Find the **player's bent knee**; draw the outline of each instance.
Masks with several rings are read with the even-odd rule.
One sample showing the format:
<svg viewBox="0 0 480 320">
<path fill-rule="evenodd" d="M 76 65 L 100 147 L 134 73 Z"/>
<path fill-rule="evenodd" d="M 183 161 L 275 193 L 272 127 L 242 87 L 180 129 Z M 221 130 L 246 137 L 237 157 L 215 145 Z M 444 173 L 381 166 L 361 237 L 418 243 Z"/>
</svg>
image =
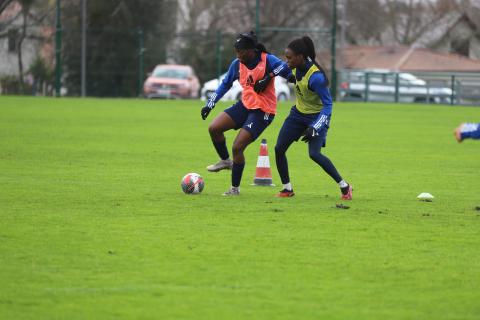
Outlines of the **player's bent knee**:
<svg viewBox="0 0 480 320">
<path fill-rule="evenodd" d="M 220 136 L 223 134 L 223 130 L 217 125 L 213 124 L 210 124 L 208 128 L 209 134 L 210 132 L 211 137 L 215 137 Z"/>
<path fill-rule="evenodd" d="M 240 153 L 241 152 L 241 148 L 236 144 L 233 144 L 232 147 L 232 153 L 235 155 Z"/>
<path fill-rule="evenodd" d="M 321 155 L 318 151 L 310 151 L 309 154 L 310 159 L 315 161 L 317 159 L 322 156 Z"/>
<path fill-rule="evenodd" d="M 234 144 L 232 147 L 232 151 L 233 155 L 237 155 L 242 154 L 245 148 L 245 147 L 242 146 L 238 144 Z"/>
<path fill-rule="evenodd" d="M 218 132 L 218 128 L 219 127 L 215 126 L 213 123 L 209 125 L 208 130 L 210 134 Z"/>
<path fill-rule="evenodd" d="M 276 145 L 275 148 L 275 154 L 276 156 L 280 156 L 284 154 L 285 154 L 286 151 L 285 148 L 278 145 Z"/>
</svg>

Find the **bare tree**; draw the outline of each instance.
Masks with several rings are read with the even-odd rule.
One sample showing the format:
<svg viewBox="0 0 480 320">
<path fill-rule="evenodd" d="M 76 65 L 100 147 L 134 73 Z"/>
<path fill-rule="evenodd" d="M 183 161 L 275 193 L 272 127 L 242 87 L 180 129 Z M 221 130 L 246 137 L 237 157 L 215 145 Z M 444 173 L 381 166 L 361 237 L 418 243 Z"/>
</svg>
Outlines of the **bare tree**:
<svg viewBox="0 0 480 320">
<path fill-rule="evenodd" d="M 7 33 L 2 31 L 6 29 L 7 25 L 8 26 L 14 21 L 17 19 L 20 14 L 17 14 L 13 16 L 8 18 L 9 19 L 4 18 L 0 23 L 0 37 L 6 37 Z M 14 4 L 14 0 L 0 0 L 0 16 L 13 2 Z"/>
<path fill-rule="evenodd" d="M 26 39 L 33 40 L 37 42 L 41 42 L 45 40 L 45 35 L 38 32 L 38 27 L 44 25 L 51 25 L 52 23 L 51 16 L 52 18 L 52 8 L 48 0 L 0 0 L 0 14 L 6 10 L 10 6 L 17 5 L 13 8 L 19 12 L 3 20 L 0 29 L 5 31 L 0 32 L 0 38 L 8 36 L 11 30 L 15 30 L 15 50 L 17 55 L 18 71 L 18 84 L 20 93 L 24 91 L 24 77 L 25 73 L 24 58 L 24 43 Z"/>
<path fill-rule="evenodd" d="M 0 0 L 0 14 L 13 2 L 16 0 Z"/>
<path fill-rule="evenodd" d="M 322 27 L 329 27 L 331 22 L 324 17 L 331 15 L 331 1 L 305 0 L 292 1 L 288 0 L 265 0 L 260 2 L 259 15 L 259 20 L 261 33 L 258 38 L 272 51 L 276 53 L 283 53 L 283 49 L 288 42 L 292 38 L 304 35 L 307 31 L 295 31 L 295 29 L 310 29 Z M 243 32 L 256 29 L 256 0 L 228 0 L 222 2 L 223 4 L 216 14 L 217 17 L 215 26 L 224 32 L 235 33 Z M 284 31 L 275 30 L 271 30 L 271 28 L 280 28 Z M 317 36 L 317 33 L 310 36 Z"/>
<path fill-rule="evenodd" d="M 386 25 L 392 31 L 393 39 L 397 44 L 410 45 L 414 43 L 424 34 L 436 25 L 445 17 L 453 12 L 459 12 L 459 1 L 455 0 L 422 1 L 408 0 L 404 1 L 386 0 L 385 6 L 386 18 Z"/>
<path fill-rule="evenodd" d="M 385 13 L 385 9 L 380 1 L 381 0 L 362 0 L 364 1 L 347 0 L 344 4 L 348 7 L 347 16 L 348 25 L 345 27 L 346 41 L 352 44 L 382 44 L 382 32 L 384 31 L 386 23 Z"/>
<path fill-rule="evenodd" d="M 17 45 L 18 66 L 19 70 L 19 74 L 20 88 L 23 92 L 24 78 L 24 69 L 22 55 L 22 46 L 23 42 L 27 36 L 27 28 L 29 15 L 32 4 L 34 0 L 18 0 L 21 5 L 22 24 L 21 31 Z"/>
</svg>

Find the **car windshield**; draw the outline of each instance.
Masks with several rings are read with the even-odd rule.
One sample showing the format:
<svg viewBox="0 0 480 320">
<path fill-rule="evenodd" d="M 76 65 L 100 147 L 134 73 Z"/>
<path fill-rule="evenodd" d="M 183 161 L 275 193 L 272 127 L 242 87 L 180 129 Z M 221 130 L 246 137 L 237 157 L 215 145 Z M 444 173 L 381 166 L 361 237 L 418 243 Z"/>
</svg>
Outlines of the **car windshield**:
<svg viewBox="0 0 480 320">
<path fill-rule="evenodd" d="M 189 74 L 188 70 L 183 69 L 179 69 L 169 68 L 161 67 L 163 68 L 156 68 L 153 73 L 153 77 L 164 78 L 184 79 L 188 78 Z"/>
</svg>

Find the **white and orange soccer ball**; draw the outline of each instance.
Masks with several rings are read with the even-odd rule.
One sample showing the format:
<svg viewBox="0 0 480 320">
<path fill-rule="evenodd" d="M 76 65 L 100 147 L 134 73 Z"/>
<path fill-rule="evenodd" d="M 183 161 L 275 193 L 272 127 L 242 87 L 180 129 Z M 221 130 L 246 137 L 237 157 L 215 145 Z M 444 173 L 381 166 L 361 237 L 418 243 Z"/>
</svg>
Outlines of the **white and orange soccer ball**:
<svg viewBox="0 0 480 320">
<path fill-rule="evenodd" d="M 205 184 L 203 179 L 199 174 L 195 173 L 188 173 L 182 178 L 181 185 L 182 189 L 185 194 L 197 194 L 201 193 L 204 188 Z"/>
</svg>

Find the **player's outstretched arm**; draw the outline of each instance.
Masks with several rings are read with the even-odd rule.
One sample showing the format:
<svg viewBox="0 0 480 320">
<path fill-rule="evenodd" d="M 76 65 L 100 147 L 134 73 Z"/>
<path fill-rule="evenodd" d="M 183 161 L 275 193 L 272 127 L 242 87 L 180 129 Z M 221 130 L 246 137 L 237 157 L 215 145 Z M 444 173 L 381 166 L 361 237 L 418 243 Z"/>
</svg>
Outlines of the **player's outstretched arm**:
<svg viewBox="0 0 480 320">
<path fill-rule="evenodd" d="M 226 75 L 215 92 L 209 98 L 205 106 L 201 110 L 201 116 L 204 121 L 215 106 L 215 105 L 225 94 L 232 86 L 234 81 L 239 78 L 239 62 L 236 58 L 231 64 L 228 71 Z"/>
</svg>

